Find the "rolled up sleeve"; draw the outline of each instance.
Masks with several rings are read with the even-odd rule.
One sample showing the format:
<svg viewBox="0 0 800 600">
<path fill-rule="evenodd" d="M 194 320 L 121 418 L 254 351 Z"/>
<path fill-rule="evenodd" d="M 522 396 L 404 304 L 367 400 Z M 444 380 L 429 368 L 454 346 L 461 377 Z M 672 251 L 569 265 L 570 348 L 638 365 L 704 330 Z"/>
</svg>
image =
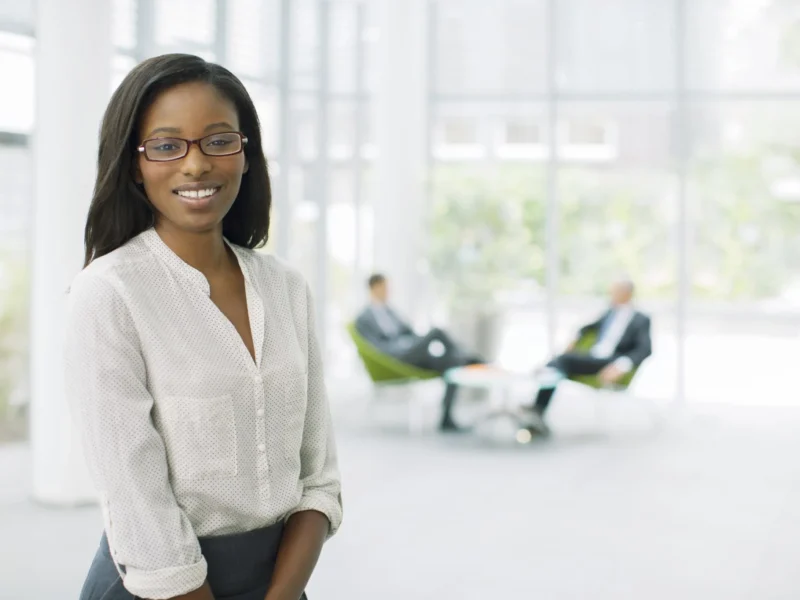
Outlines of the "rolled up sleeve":
<svg viewBox="0 0 800 600">
<path fill-rule="evenodd" d="M 89 470 L 100 493 L 105 528 L 112 556 L 122 577 L 125 588 L 135 596 L 157 600 L 184 594 L 200 587 L 206 579 L 207 569 L 197 538 L 187 517 L 176 501 L 169 481 L 167 457 L 164 443 L 151 418 L 153 400 L 146 386 L 147 373 L 138 338 L 129 310 L 111 282 L 98 275 L 84 272 L 73 283 L 69 295 L 65 352 L 67 398 L 78 416 Z"/>
<path fill-rule="evenodd" d="M 334 535 L 341 525 L 343 512 L 341 494 L 341 483 L 331 417 L 324 380 L 324 372 L 316 329 L 314 307 L 310 292 L 307 287 L 308 333 L 308 385 L 307 392 L 308 400 L 300 455 L 301 459 L 301 483 L 303 491 L 301 500 L 288 516 L 302 511 L 315 510 L 325 515 L 330 523 L 329 537 Z"/>
</svg>

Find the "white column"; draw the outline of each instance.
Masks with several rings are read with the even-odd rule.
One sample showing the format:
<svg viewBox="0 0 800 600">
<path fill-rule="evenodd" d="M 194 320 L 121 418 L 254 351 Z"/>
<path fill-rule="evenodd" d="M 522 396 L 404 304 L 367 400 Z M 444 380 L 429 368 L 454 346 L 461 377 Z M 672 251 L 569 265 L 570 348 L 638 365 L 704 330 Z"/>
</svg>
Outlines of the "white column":
<svg viewBox="0 0 800 600">
<path fill-rule="evenodd" d="M 373 201 L 374 269 L 386 273 L 390 280 L 392 304 L 411 319 L 425 308 L 418 294 L 426 279 L 419 268 L 423 254 L 424 242 L 427 153 L 427 41 L 428 43 L 426 0 L 381 0 L 377 7 L 379 11 L 379 39 L 376 47 L 378 83 L 374 104 L 375 131 L 378 153 Z"/>
<path fill-rule="evenodd" d="M 31 440 L 33 459 L 33 497 L 40 502 L 57 505 L 70 505 L 90 501 L 94 498 L 76 432 L 64 394 L 62 356 L 66 290 L 73 277 L 80 271 L 83 261 L 83 227 L 94 184 L 99 124 L 110 94 L 112 46 L 111 29 L 111 2 L 104 0 L 38 0 L 36 26 L 36 118 L 33 146 L 35 162 L 35 205 L 33 221 L 33 236 L 31 322 Z"/>
</svg>

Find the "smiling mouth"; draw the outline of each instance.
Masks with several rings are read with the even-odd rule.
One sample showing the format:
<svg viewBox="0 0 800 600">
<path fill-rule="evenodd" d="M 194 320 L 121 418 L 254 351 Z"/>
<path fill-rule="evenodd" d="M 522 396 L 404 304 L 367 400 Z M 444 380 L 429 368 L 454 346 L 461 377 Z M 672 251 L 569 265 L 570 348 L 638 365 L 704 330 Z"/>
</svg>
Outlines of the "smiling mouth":
<svg viewBox="0 0 800 600">
<path fill-rule="evenodd" d="M 222 188 L 216 186 L 202 189 L 190 190 L 175 190 L 172 192 L 183 198 L 190 200 L 200 200 L 208 198 L 217 193 Z"/>
</svg>

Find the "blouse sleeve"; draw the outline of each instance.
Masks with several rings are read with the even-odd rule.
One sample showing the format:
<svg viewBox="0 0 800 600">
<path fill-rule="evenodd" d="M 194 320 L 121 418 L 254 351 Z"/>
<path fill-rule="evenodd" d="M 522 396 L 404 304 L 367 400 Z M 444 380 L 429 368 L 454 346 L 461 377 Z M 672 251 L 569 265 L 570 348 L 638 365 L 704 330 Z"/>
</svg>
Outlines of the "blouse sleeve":
<svg viewBox="0 0 800 600">
<path fill-rule="evenodd" d="M 200 587 L 206 579 L 207 566 L 188 518 L 176 502 L 169 480 L 165 445 L 151 418 L 153 400 L 146 386 L 147 375 L 137 333 L 127 307 L 109 281 L 85 271 L 77 278 L 70 291 L 65 345 L 67 398 L 77 412 L 89 470 L 99 491 L 105 529 L 112 557 L 122 577 L 125 588 L 137 597 L 162 599 L 184 594 Z"/>
<path fill-rule="evenodd" d="M 330 536 L 334 535 L 342 522 L 342 510 L 341 486 L 337 455 L 325 385 L 321 352 L 316 332 L 314 304 L 309 290 L 306 285 L 308 330 L 308 381 L 307 394 L 308 400 L 301 447 L 301 482 L 303 493 L 300 502 L 290 514 L 308 510 L 315 510 L 326 515 L 330 523 Z"/>
</svg>

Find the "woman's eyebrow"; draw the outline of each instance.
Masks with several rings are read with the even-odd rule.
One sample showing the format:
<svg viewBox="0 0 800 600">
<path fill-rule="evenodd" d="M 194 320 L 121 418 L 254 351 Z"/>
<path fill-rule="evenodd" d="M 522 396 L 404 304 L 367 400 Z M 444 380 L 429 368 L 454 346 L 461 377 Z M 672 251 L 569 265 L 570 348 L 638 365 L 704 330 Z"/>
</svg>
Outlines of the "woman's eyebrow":
<svg viewBox="0 0 800 600">
<path fill-rule="evenodd" d="M 158 133 L 180 134 L 181 130 L 179 128 L 171 127 L 159 127 L 152 130 L 146 137 L 151 137 Z"/>
<path fill-rule="evenodd" d="M 151 137 L 158 133 L 181 134 L 181 128 L 171 127 L 158 127 L 153 130 L 149 133 L 147 137 Z M 222 128 L 233 130 L 234 128 L 230 123 L 222 121 L 224 122 L 219 122 L 213 123 L 205 127 L 204 131 L 206 132 L 213 129 Z"/>
<path fill-rule="evenodd" d="M 206 132 L 212 129 L 219 128 L 226 128 L 232 130 L 235 128 L 232 125 L 227 122 L 222 121 L 224 122 L 219 122 L 211 124 L 205 127 Z"/>
</svg>

